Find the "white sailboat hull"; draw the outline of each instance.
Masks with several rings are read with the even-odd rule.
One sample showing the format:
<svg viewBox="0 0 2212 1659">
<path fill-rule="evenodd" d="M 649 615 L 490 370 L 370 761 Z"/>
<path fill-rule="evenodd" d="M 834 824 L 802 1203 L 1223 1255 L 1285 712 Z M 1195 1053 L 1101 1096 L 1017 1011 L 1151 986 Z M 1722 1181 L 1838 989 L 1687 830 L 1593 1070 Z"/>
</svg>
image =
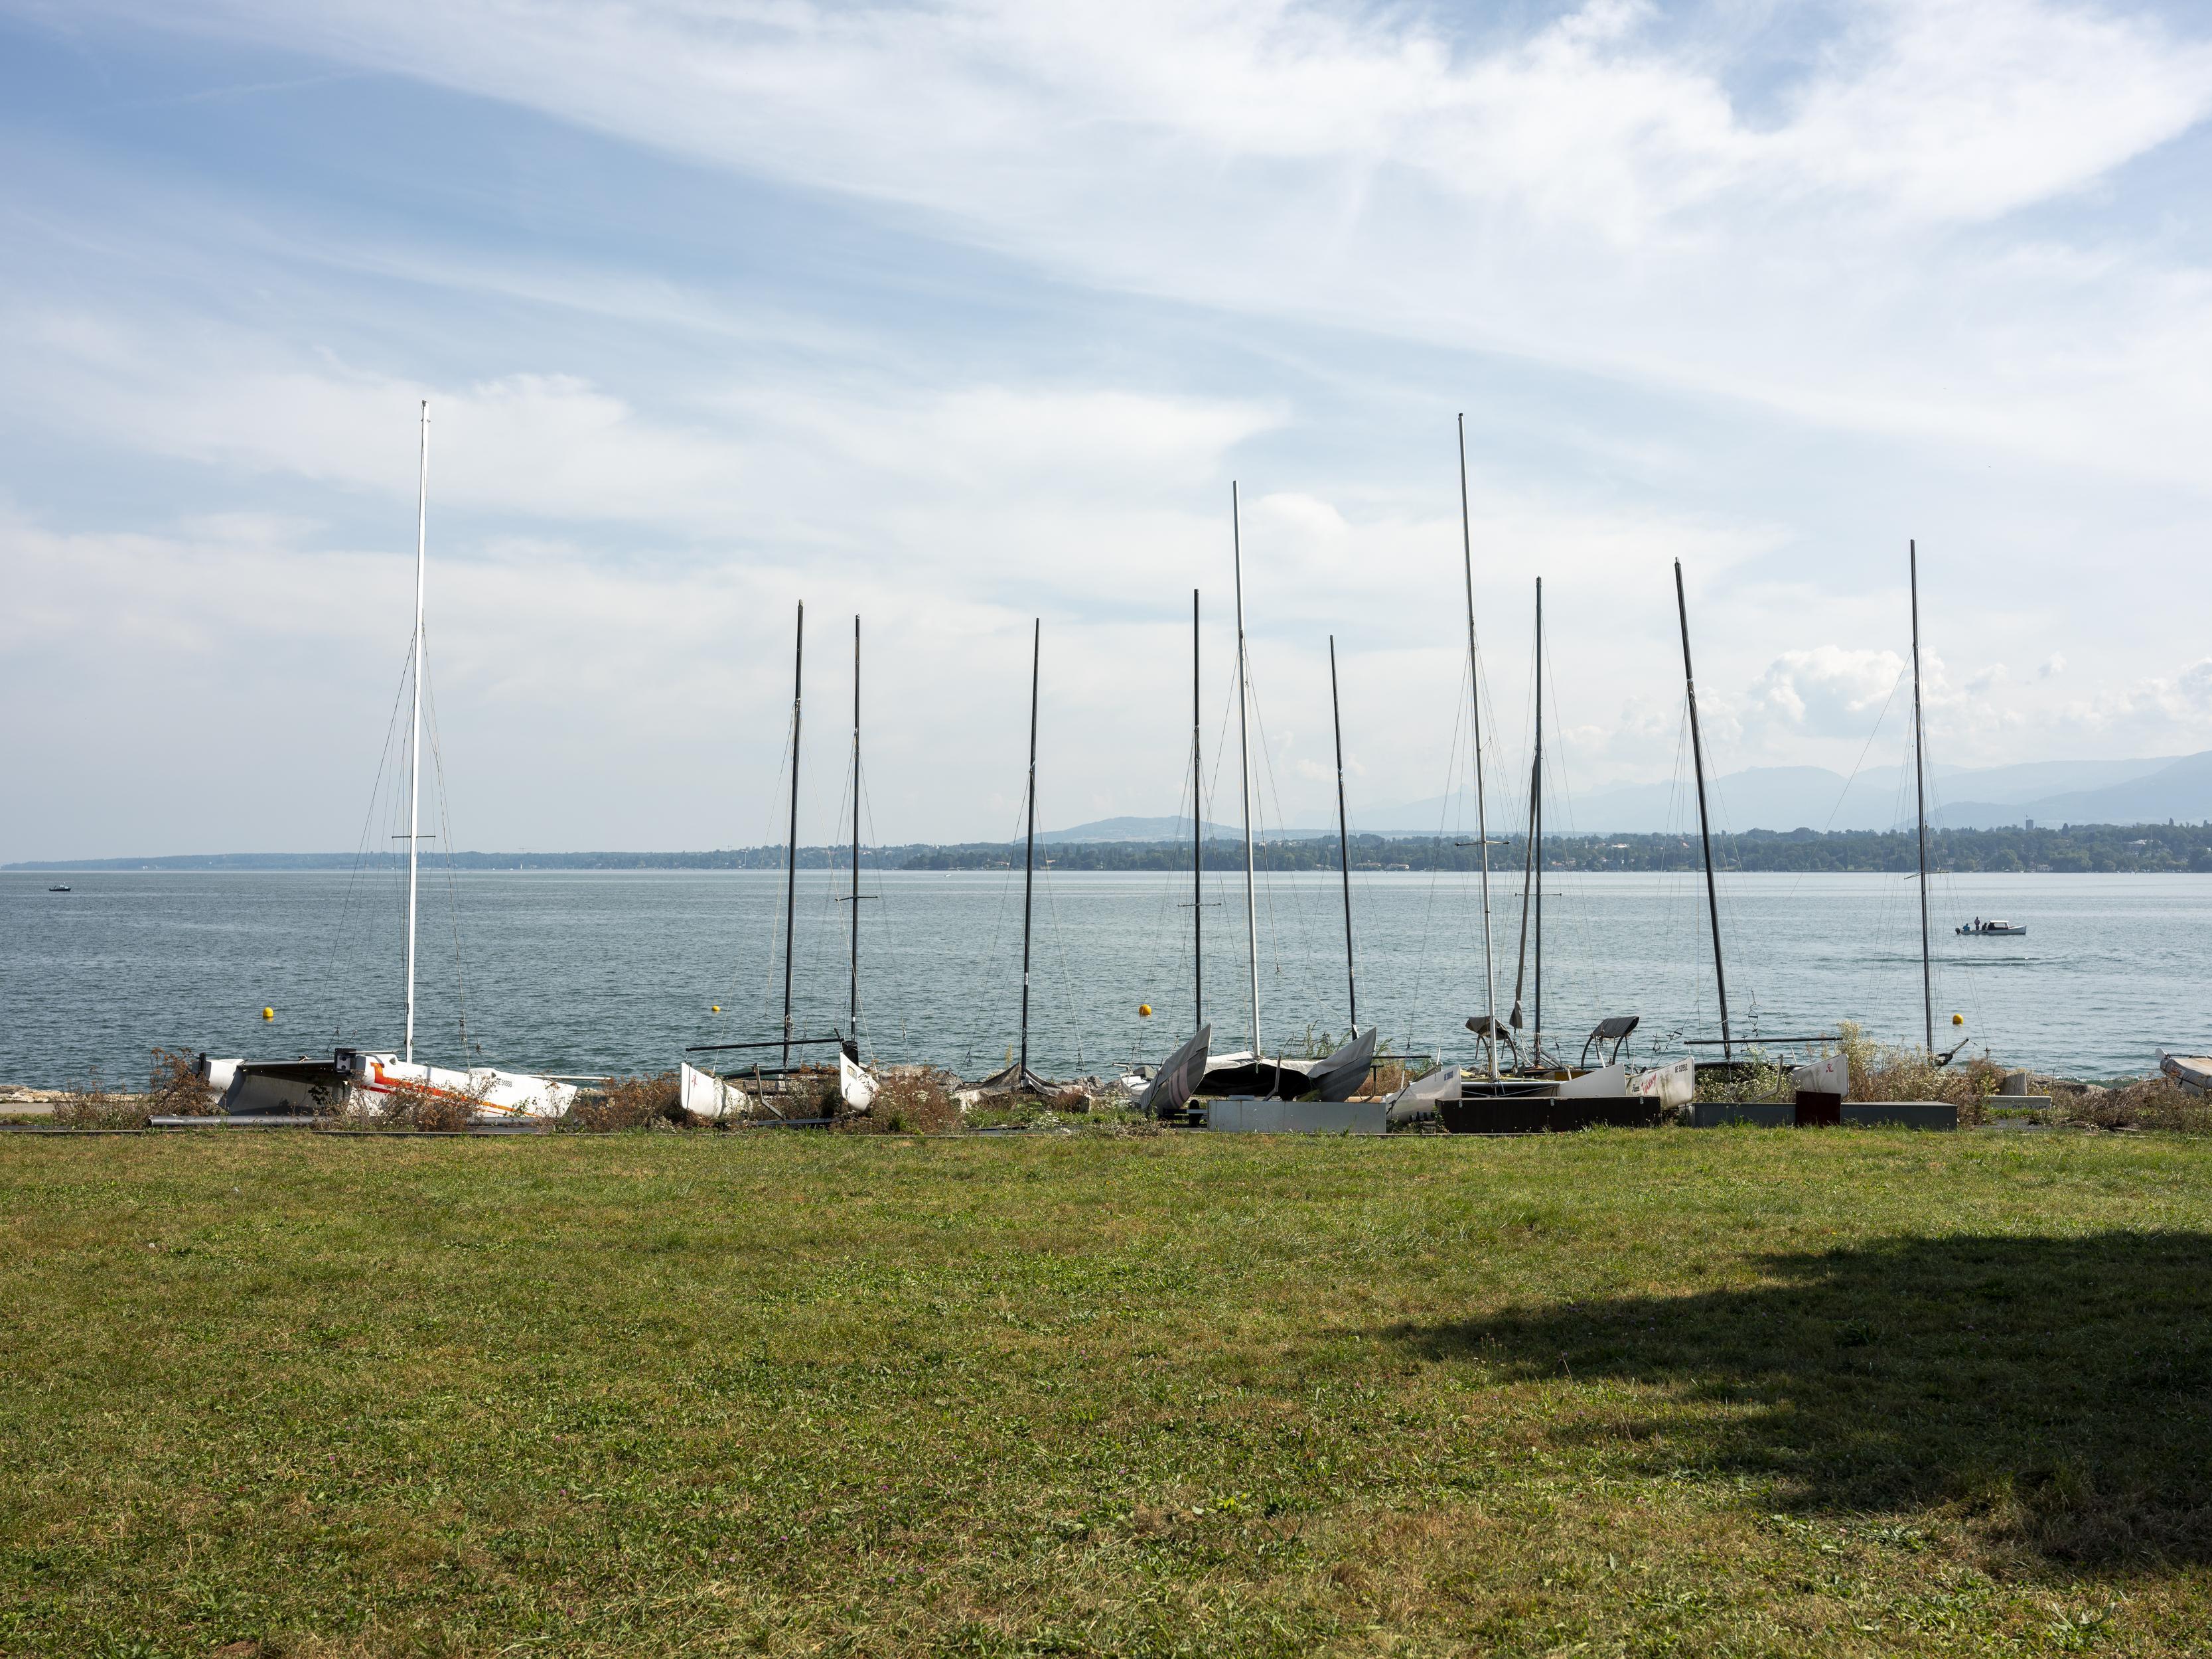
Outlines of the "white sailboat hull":
<svg viewBox="0 0 2212 1659">
<path fill-rule="evenodd" d="M 401 1087 L 467 1103 L 474 1115 L 489 1117 L 557 1119 L 573 1106 L 579 1092 L 574 1086 L 540 1077 L 488 1067 L 458 1069 L 403 1061 L 396 1054 L 340 1051 L 337 1058 L 356 1105 L 374 1115 L 382 1112 L 384 1101 Z"/>
</svg>

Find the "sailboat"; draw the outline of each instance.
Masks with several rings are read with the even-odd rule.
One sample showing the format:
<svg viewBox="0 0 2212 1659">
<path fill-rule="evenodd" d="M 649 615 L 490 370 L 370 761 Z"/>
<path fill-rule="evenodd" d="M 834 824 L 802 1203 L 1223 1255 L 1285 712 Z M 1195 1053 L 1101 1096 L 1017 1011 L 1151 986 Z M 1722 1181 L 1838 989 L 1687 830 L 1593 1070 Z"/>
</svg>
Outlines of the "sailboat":
<svg viewBox="0 0 2212 1659">
<path fill-rule="evenodd" d="M 1336 1051 L 1321 1060 L 1267 1058 L 1261 1039 L 1261 1008 L 1258 964 L 1249 734 L 1250 698 L 1249 653 L 1242 596 L 1241 506 L 1238 485 L 1232 481 L 1231 501 L 1241 804 L 1251 1044 L 1248 1051 L 1209 1056 L 1210 1025 L 1168 1059 L 1139 1103 L 1160 1115 L 1177 1091 L 1190 1103 L 1194 1119 L 1215 1130 L 1381 1133 L 1389 1127 L 1386 1103 L 1350 1100 L 1370 1073 L 1378 1039 L 1375 1028 L 1358 1032 L 1352 946 L 1347 823 L 1344 808 L 1340 726 L 1337 707 L 1334 639 L 1330 641 L 1332 705 L 1337 735 L 1340 863 L 1344 863 L 1347 987 L 1353 1034 Z M 1196 593 L 1194 597 L 1194 820 L 1203 822 L 1197 757 Z M 1194 839 L 1194 867 L 1202 865 L 1202 829 Z"/>
<path fill-rule="evenodd" d="M 1203 784 L 1200 591 L 1194 587 L 1192 597 L 1193 714 L 1191 760 L 1193 852 L 1192 945 L 1194 1033 L 1154 1070 L 1149 1080 L 1135 1090 L 1135 1109 L 1146 1117 L 1174 1118 L 1181 1114 L 1205 1078 L 1213 1030 L 1206 1020 L 1203 971 L 1203 886 L 1205 820 Z"/>
<path fill-rule="evenodd" d="M 1908 541 L 1913 687 L 1913 734 L 1917 830 L 1917 881 L 1923 1009 L 1923 1050 L 1937 1066 L 1947 1066 L 1966 1043 L 1963 1040 L 1948 1051 L 1937 1051 L 1934 1042 L 1932 967 L 1929 897 L 1928 824 L 1925 788 L 1924 743 L 1917 575 L 1917 539 Z M 2025 927 L 2011 930 L 2025 933 Z"/>
<path fill-rule="evenodd" d="M 859 1062 L 860 954 L 860 666 L 861 618 L 854 617 L 854 689 L 850 786 L 851 796 L 850 1034 L 834 1031 L 825 1036 L 797 1036 L 793 1014 L 798 815 L 803 712 L 805 607 L 802 600 L 796 606 L 793 693 L 789 754 L 790 787 L 784 905 L 781 1036 L 768 1040 L 690 1046 L 685 1055 L 779 1050 L 780 1063 L 720 1072 L 685 1059 L 679 1065 L 679 1105 L 690 1115 L 717 1120 L 758 1114 L 783 1122 L 817 1121 L 794 1120 L 775 1102 L 791 1075 L 813 1068 L 792 1065 L 793 1048 L 836 1046 L 840 1098 L 851 1111 L 865 1111 L 873 1101 L 879 1084 Z"/>
<path fill-rule="evenodd" d="M 1018 1054 L 1006 1067 L 975 1085 L 982 1091 L 1042 1094 L 1051 1092 L 1056 1086 L 1037 1075 L 1030 1066 L 1030 1019 L 1033 958 L 1032 945 L 1036 799 L 1037 731 L 1041 675 L 1041 617 L 1033 621 L 1032 690 L 1030 728 L 1023 921 L 1023 956 Z"/>
<path fill-rule="evenodd" d="M 1283 1093 L 1287 1064 L 1280 1055 L 1273 1062 L 1267 1060 L 1261 1040 L 1261 1007 L 1256 939 L 1256 911 L 1249 739 L 1249 674 L 1242 593 L 1241 503 L 1238 483 L 1231 482 L 1231 514 L 1241 825 L 1246 921 L 1250 1048 L 1210 1056 L 1200 1088 L 1208 1095 L 1226 1097 L 1275 1097 Z M 1298 1086 L 1304 1086 L 1303 1070 L 1296 1073 Z"/>
<path fill-rule="evenodd" d="M 1519 957 L 1512 1008 L 1504 1023 L 1496 1018 L 1494 992 L 1489 1013 L 1468 1018 L 1467 1028 L 1483 1041 L 1489 1076 L 1462 1077 L 1456 1097 L 1436 1102 L 1437 1115 L 1450 1133 L 1528 1133 L 1576 1129 L 1602 1123 L 1626 1127 L 1652 1121 L 1656 1108 L 1630 1093 L 1628 1070 L 1620 1059 L 1620 1048 L 1640 1022 L 1635 1015 L 1607 1018 L 1589 1033 L 1573 1064 L 1545 1050 L 1543 1023 L 1543 738 L 1544 644 L 1542 580 L 1537 578 L 1534 604 L 1534 706 Z M 1516 1062 L 1508 1069 L 1498 1066 L 1499 1046 L 1512 1048 Z M 1528 1048 L 1522 1049 L 1518 1036 L 1524 1025 L 1523 989 L 1527 991 Z"/>
<path fill-rule="evenodd" d="M 309 1115 L 348 1107 L 380 1116 L 395 1093 L 428 1096 L 462 1105 L 475 1119 L 558 1118 L 574 1104 L 578 1091 L 568 1082 L 489 1066 L 443 1067 L 417 1061 L 415 1055 L 422 769 L 419 753 L 422 736 L 427 569 L 427 471 L 430 421 L 426 399 L 421 404 L 416 580 L 411 644 L 404 1018 L 402 1048 L 394 1052 L 337 1047 L 331 1060 L 255 1061 L 199 1059 L 200 1073 L 210 1081 L 227 1076 L 220 1109 L 233 1115 Z"/>
</svg>

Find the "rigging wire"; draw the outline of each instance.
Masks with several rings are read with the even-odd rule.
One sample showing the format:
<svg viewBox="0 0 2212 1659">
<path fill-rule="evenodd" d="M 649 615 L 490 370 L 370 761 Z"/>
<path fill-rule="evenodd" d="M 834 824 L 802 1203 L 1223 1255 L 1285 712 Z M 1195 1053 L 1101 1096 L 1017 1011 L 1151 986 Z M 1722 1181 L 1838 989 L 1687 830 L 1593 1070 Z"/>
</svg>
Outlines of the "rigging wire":
<svg viewBox="0 0 2212 1659">
<path fill-rule="evenodd" d="M 1417 1019 L 1429 1018 L 1428 984 L 1431 957 L 1430 946 L 1439 888 L 1443 873 L 1442 852 L 1455 796 L 1454 788 L 1459 779 L 1460 742 L 1468 706 L 1468 666 L 1462 662 L 1454 696 L 1452 736 L 1447 749 L 1447 760 L 1443 793 L 1439 799 L 1437 827 L 1434 840 L 1436 856 L 1431 858 L 1419 943 L 1416 949 L 1413 1000 Z M 1437 1044 L 1439 1055 L 1443 1051 L 1441 1037 Z"/>
<path fill-rule="evenodd" d="M 896 963 L 902 958 L 894 913 L 896 908 L 890 898 L 891 884 L 886 881 L 882 848 L 873 815 L 866 757 L 861 763 L 860 781 L 861 815 L 865 823 L 866 838 L 863 842 L 863 852 L 873 851 L 878 891 L 876 896 L 884 939 L 883 954 L 887 962 Z M 872 1062 L 878 1058 L 872 1037 L 873 1025 L 868 1024 L 872 1000 L 864 995 L 860 1003 L 862 1022 L 868 1032 L 868 1051 Z M 897 1021 L 902 1048 L 909 1041 L 908 1018 L 902 1007 L 899 1007 Z M 901 982 L 894 975 L 891 983 Z"/>
<path fill-rule="evenodd" d="M 344 1033 L 345 997 L 336 970 L 340 950 L 347 939 L 356 892 L 365 871 L 372 863 L 369 844 L 398 726 L 399 712 L 404 702 L 413 649 L 412 637 L 402 666 L 393 705 L 348 882 L 333 930 L 324 973 L 333 1013 L 333 1046 L 342 1043 Z"/>
<path fill-rule="evenodd" d="M 427 639 L 424 652 L 424 706 L 428 718 L 437 797 L 437 815 L 447 891 L 449 915 L 453 941 L 456 1013 L 463 1069 L 469 1067 L 471 1050 L 468 1035 L 465 1006 L 465 972 L 447 791 L 434 696 L 434 684 L 427 670 Z"/>
<path fill-rule="evenodd" d="M 782 938 L 782 906 L 778 902 L 773 886 L 767 889 L 771 918 L 763 963 L 761 1000 L 763 1030 L 780 1029 L 781 1015 L 775 1000 L 775 975 L 778 945 Z M 781 799 L 791 762 L 797 713 L 795 709 L 787 727 L 770 799 Z M 785 862 L 773 867 L 781 874 L 795 859 L 795 854 L 787 848 Z M 734 981 L 730 1006 L 738 1006 L 738 987 Z"/>
<path fill-rule="evenodd" d="M 1000 963 L 1000 940 L 1003 933 L 1014 878 L 1010 857 L 999 888 L 1000 898 L 983 963 L 981 984 L 995 982 Z M 1019 842 L 1028 801 L 1027 774 L 1005 844 L 1010 848 Z M 980 1028 L 971 1025 L 962 1063 L 963 1073 L 973 1065 L 975 1045 L 983 1036 Z"/>
</svg>

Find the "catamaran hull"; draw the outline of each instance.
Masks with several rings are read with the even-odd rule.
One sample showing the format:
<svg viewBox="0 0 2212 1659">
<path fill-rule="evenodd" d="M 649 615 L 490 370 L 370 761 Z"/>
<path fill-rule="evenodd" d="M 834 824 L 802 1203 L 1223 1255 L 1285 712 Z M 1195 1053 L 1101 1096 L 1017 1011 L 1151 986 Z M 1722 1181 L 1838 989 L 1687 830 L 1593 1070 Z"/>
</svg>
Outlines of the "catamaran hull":
<svg viewBox="0 0 2212 1659">
<path fill-rule="evenodd" d="M 749 1115 L 752 1109 L 753 1101 L 743 1090 L 714 1074 L 683 1062 L 679 1073 L 679 1103 L 684 1110 L 694 1117 L 714 1121 Z"/>
<path fill-rule="evenodd" d="M 348 1073 L 356 1105 L 380 1115 L 391 1096 L 402 1090 L 468 1104 L 474 1116 L 557 1119 L 574 1106 L 579 1091 L 572 1085 L 535 1076 L 483 1066 L 460 1070 L 404 1061 L 392 1054 L 339 1050 L 336 1063 Z"/>
<path fill-rule="evenodd" d="M 571 1109 L 578 1092 L 573 1086 L 540 1077 L 484 1067 L 459 1070 L 401 1061 L 397 1055 L 341 1049 L 329 1060 L 255 1061 L 202 1058 L 200 1074 L 223 1085 L 217 1109 L 230 1116 L 324 1116 L 346 1111 L 372 1116 L 382 1115 L 397 1089 L 466 1103 L 474 1117 L 512 1120 L 556 1118 Z"/>
</svg>

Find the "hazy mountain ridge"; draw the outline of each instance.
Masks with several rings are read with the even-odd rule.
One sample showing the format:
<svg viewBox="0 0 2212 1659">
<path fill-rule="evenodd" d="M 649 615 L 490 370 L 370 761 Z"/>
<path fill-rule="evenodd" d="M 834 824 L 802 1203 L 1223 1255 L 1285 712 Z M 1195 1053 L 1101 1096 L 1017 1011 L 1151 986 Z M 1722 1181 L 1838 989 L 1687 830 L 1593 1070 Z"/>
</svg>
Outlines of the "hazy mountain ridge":
<svg viewBox="0 0 2212 1659">
<path fill-rule="evenodd" d="M 1930 823 L 1964 828 L 1997 827 L 2026 820 L 2112 823 L 2212 818 L 2212 750 L 2194 756 L 2025 763 L 1993 768 L 1936 767 L 1929 781 Z M 1912 776 L 1905 766 L 1868 768 L 1850 778 L 1821 767 L 1750 768 L 1711 778 L 1708 786 L 1716 830 L 1888 830 L 1913 821 Z M 1698 820 L 1694 786 L 1687 775 L 1670 781 L 1552 796 L 1547 802 L 1547 827 L 1563 833 L 1661 833 L 1693 829 Z M 1435 798 L 1352 813 L 1356 828 L 1376 833 L 1414 834 L 1462 828 L 1474 819 L 1472 799 Z M 1509 798 L 1511 812 L 1522 811 L 1518 798 Z"/>
<path fill-rule="evenodd" d="M 1938 769 L 1931 789 L 1930 823 L 1937 828 L 1988 830 L 2035 822 L 2039 826 L 2188 823 L 2212 821 L 2212 750 L 2180 757 L 2029 763 L 1990 769 Z M 1711 780 L 1716 832 L 1892 831 L 1913 822 L 1911 775 L 1893 766 L 1865 770 L 1852 780 L 1814 766 L 1750 769 Z M 1686 834 L 1697 824 L 1694 790 L 1683 780 L 1553 799 L 1547 807 L 1548 836 Z M 265 853 L 28 860 L 0 866 L 9 871 L 325 869 L 391 866 L 398 854 Z M 459 868 L 781 868 L 782 848 L 772 847 L 688 853 L 456 854 Z M 1461 836 L 1474 817 L 1472 799 L 1437 799 L 1352 814 L 1353 836 Z M 1186 842 L 1189 820 L 1127 815 L 1039 833 L 1038 842 L 1051 848 Z M 1294 842 L 1334 836 L 1334 825 L 1268 829 L 1255 841 Z M 869 852 L 1019 848 L 1012 842 L 887 843 Z M 1494 836 L 1516 832 L 1519 802 L 1500 803 L 1491 827 Z M 839 847 L 801 848 L 800 867 L 835 867 Z M 1240 827 L 1208 823 L 1207 842 L 1242 844 Z"/>
</svg>

